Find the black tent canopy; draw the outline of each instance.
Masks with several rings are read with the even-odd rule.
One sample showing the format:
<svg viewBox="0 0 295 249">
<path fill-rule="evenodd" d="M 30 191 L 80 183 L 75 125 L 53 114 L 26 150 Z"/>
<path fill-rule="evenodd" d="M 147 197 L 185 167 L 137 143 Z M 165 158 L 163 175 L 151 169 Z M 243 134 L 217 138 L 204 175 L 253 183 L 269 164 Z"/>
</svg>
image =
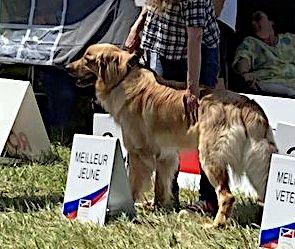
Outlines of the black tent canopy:
<svg viewBox="0 0 295 249">
<path fill-rule="evenodd" d="M 48 1 L 42 0 L 0 0 L 0 63 L 21 63 L 33 65 L 61 65 L 67 63 L 79 52 L 87 45 L 98 42 L 110 42 L 121 46 L 128 33 L 130 27 L 134 21 L 138 13 L 138 9 L 135 5 L 133 0 L 52 0 Z"/>
</svg>

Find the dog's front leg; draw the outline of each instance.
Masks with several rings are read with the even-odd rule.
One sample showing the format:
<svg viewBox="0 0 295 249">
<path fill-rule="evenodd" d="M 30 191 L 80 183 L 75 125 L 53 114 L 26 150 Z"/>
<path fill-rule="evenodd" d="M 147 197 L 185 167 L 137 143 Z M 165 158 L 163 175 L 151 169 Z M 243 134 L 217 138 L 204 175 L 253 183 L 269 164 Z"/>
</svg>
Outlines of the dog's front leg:
<svg viewBox="0 0 295 249">
<path fill-rule="evenodd" d="M 167 208 L 178 208 L 179 204 L 178 191 L 176 191 L 173 195 L 172 190 L 172 184 L 174 180 L 175 175 L 178 170 L 179 161 L 177 152 L 172 152 L 163 154 L 157 157 L 156 162 L 157 166 L 156 167 L 155 192 L 155 205 L 160 207 Z"/>
<path fill-rule="evenodd" d="M 134 201 L 138 201 L 140 198 L 142 193 L 146 190 L 151 186 L 151 177 L 154 170 L 153 163 L 153 158 L 146 155 L 141 151 L 137 151 L 131 150 L 127 153 L 129 154 L 129 178 L 132 194 Z"/>
</svg>

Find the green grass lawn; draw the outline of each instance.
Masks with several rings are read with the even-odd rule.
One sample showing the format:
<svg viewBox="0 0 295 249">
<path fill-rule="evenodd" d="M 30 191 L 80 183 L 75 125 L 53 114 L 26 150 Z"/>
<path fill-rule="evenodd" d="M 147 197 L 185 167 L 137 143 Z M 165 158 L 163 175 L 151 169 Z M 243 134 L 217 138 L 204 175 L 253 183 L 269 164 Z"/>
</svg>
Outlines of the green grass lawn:
<svg viewBox="0 0 295 249">
<path fill-rule="evenodd" d="M 260 211 L 259 207 L 250 199 L 242 196 L 238 196 L 231 224 L 221 229 L 205 229 L 203 225 L 212 219 L 202 215 L 186 216 L 179 217 L 176 212 L 139 210 L 136 220 L 130 221 L 123 215 L 116 217 L 110 217 L 104 227 L 91 223 L 70 222 L 62 217 L 61 212 L 70 153 L 70 149 L 57 145 L 56 152 L 57 158 L 47 164 L 29 163 L 22 163 L 15 165 L 0 165 L 0 248 L 136 248 L 194 248 L 198 249 L 213 248 L 230 248 L 235 249 L 258 248 L 258 243 Z M 195 193 L 185 190 L 181 190 L 181 201 L 182 205 L 192 201 Z"/>
</svg>

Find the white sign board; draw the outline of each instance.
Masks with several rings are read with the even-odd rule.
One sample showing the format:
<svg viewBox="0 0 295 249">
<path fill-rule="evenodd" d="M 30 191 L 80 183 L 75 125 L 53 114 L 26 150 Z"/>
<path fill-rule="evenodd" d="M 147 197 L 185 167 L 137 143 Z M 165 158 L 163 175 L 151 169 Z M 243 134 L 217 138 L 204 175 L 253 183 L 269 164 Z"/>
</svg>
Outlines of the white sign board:
<svg viewBox="0 0 295 249">
<path fill-rule="evenodd" d="M 275 139 L 279 150 L 279 154 L 284 154 L 292 156 L 295 156 L 295 124 L 291 124 L 283 122 L 279 122 L 277 126 L 276 136 Z"/>
<path fill-rule="evenodd" d="M 26 81 L 22 81 L 6 79 L 0 79 L 0 154 L 2 155 L 7 153 L 11 156 L 23 156 L 28 158 L 42 160 L 46 154 L 47 155 L 51 153 L 50 146 L 50 142 L 46 132 L 38 106 L 30 83 Z"/>
<path fill-rule="evenodd" d="M 146 1 L 147 0 L 135 0 L 135 5 L 139 7 L 145 6 L 144 5 Z"/>
<path fill-rule="evenodd" d="M 72 147 L 64 200 L 63 213 L 68 219 L 77 219 L 81 221 L 91 221 L 104 225 L 106 212 L 109 211 L 111 215 L 117 214 L 121 212 L 125 212 L 132 217 L 135 213 L 134 204 L 131 194 L 129 183 L 125 169 L 120 146 L 117 139 L 108 137 L 94 136 L 75 134 Z"/>
<path fill-rule="evenodd" d="M 261 106 L 269 120 L 270 125 L 274 129 L 278 128 L 277 127 L 278 122 L 285 122 L 293 124 L 295 124 L 295 116 L 293 112 L 295 112 L 295 99 L 283 98 L 279 97 L 263 96 L 260 95 L 244 94 L 251 99 L 253 99 Z"/>
<path fill-rule="evenodd" d="M 271 162 L 264 206 L 264 209 L 261 226 L 260 241 L 260 246 L 264 248 L 289 248 L 294 249 L 295 247 L 295 224 L 295 214 L 294 210 L 295 204 L 295 158 L 289 156 L 273 154 Z"/>
<path fill-rule="evenodd" d="M 219 16 L 218 19 L 230 27 L 234 31 L 236 31 L 236 25 L 237 7 L 237 0 L 227 0 L 226 2 L 225 0 L 223 7 Z"/>
<path fill-rule="evenodd" d="M 93 135 L 99 136 L 103 136 L 114 137 L 119 139 L 124 159 L 125 163 L 126 162 L 127 154 L 128 154 L 123 142 L 123 139 L 121 127 L 116 123 L 115 122 L 113 118 L 110 114 L 106 114 L 96 113 L 95 115 L 94 113 L 93 124 Z"/>
</svg>

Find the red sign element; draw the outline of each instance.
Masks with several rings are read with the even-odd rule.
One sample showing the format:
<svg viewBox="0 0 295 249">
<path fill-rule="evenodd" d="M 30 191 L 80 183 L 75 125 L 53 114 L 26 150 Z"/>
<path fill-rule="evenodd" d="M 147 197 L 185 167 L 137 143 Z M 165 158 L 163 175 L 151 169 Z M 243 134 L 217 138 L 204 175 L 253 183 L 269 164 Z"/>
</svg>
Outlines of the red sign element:
<svg viewBox="0 0 295 249">
<path fill-rule="evenodd" d="M 7 143 L 7 145 L 11 147 L 12 148 L 17 151 L 24 152 L 28 151 L 31 152 L 32 150 L 32 149 L 29 142 L 28 138 L 25 133 L 21 132 L 18 134 L 17 134 L 12 131 L 9 136 Z"/>
<path fill-rule="evenodd" d="M 200 169 L 199 154 L 197 149 L 193 150 L 189 150 L 181 151 L 180 154 L 180 171 L 186 173 L 196 174 L 200 174 Z"/>
</svg>

